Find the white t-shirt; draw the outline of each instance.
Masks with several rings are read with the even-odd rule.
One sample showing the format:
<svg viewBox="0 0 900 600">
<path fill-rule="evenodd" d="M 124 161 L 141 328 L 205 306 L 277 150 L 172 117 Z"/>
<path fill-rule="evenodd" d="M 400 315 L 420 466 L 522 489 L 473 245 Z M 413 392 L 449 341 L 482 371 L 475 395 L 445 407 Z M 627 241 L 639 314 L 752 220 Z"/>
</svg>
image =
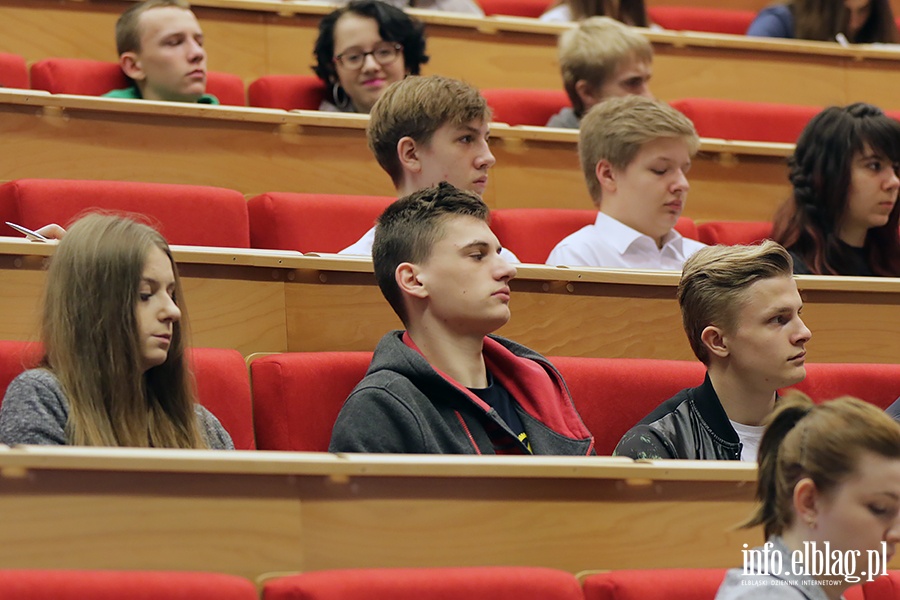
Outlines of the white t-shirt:
<svg viewBox="0 0 900 600">
<path fill-rule="evenodd" d="M 598 212 L 595 224 L 588 225 L 564 238 L 552 251 L 547 260 L 547 265 L 555 265 L 640 269 L 681 270 L 686 259 L 705 246 L 703 243 L 684 237 L 673 229 L 666 235 L 662 249 L 658 248 L 654 239 L 633 229 L 602 212 Z"/>
<path fill-rule="evenodd" d="M 742 444 L 741 461 L 756 462 L 761 439 L 765 430 L 765 426 L 752 426 L 739 423 L 730 420 L 731 424 L 738 436 Z"/>
</svg>

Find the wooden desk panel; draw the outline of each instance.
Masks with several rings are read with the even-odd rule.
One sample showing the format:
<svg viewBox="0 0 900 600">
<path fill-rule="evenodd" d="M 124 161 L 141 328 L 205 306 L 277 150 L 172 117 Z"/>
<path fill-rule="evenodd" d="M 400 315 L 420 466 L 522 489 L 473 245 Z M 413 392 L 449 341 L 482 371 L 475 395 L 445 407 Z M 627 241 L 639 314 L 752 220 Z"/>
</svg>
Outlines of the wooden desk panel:
<svg viewBox="0 0 900 600">
<path fill-rule="evenodd" d="M 653 87 L 656 96 L 669 100 L 681 97 L 706 97 L 817 105 L 844 104 L 860 98 L 893 110 L 900 108 L 896 86 L 883 74 L 896 72 L 898 56 L 890 50 L 864 47 L 844 49 L 834 44 L 677 32 L 647 32 L 657 54 Z M 556 59 L 556 38 L 566 25 L 541 23 L 535 20 L 506 17 L 479 18 L 421 11 L 414 11 L 427 25 L 431 61 L 423 71 L 461 78 L 480 87 L 525 87 L 560 89 L 561 81 Z M 235 0 L 199 0 L 192 3 L 205 31 L 211 69 L 236 73 L 248 83 L 261 75 L 281 73 L 309 74 L 318 21 L 334 7 L 315 3 Z M 113 29 L 116 16 L 130 4 L 123 0 L 0 0 L 0 50 L 23 54 L 29 62 L 55 56 L 115 60 Z M 96 32 L 109 31 L 108 39 Z"/>
<path fill-rule="evenodd" d="M 270 571 L 302 571 L 335 568 L 512 565 L 553 567 L 573 572 L 594 568 L 726 567 L 740 565 L 742 545 L 761 542 L 760 530 L 730 531 L 731 526 L 751 511 L 755 472 L 753 465 L 691 462 L 673 467 L 608 458 L 344 456 L 312 453 L 164 451 L 28 447 L 0 452 L 0 509 L 6 518 L 0 532 L 0 561 L 5 568 L 156 569 L 217 571 L 253 578 Z"/>
<path fill-rule="evenodd" d="M 0 181 L 29 177 L 46 178 L 104 179 L 210 185 L 235 189 L 249 195 L 272 191 L 334 193 L 390 196 L 396 192 L 366 146 L 363 116 L 220 107 L 204 107 L 0 91 Z M 577 132 L 512 127 L 495 123 L 492 127 L 496 162 L 484 201 L 494 208 L 533 207 L 592 208 L 577 158 Z M 743 144 L 706 140 L 690 174 L 693 186 L 685 215 L 697 220 L 735 219 L 768 220 L 788 191 L 784 160 L 792 147 L 784 144 Z"/>
</svg>

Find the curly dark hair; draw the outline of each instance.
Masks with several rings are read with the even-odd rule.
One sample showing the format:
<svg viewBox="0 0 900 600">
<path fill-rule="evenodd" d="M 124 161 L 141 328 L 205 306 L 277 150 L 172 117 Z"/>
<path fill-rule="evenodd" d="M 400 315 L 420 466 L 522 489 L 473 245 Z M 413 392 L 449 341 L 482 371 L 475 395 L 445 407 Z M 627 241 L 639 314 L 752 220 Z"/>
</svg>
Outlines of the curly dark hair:
<svg viewBox="0 0 900 600">
<path fill-rule="evenodd" d="M 836 231 L 847 209 L 847 200 L 851 182 L 851 169 L 853 158 L 867 148 L 894 163 L 895 171 L 900 160 L 900 122 L 887 116 L 877 107 L 862 102 L 847 106 L 827 108 L 810 120 L 798 139 L 794 155 L 789 159 L 790 181 L 793 187 L 793 197 L 782 205 L 775 217 L 773 238 L 805 261 L 811 272 L 817 274 L 851 275 L 852 261 L 845 246 L 839 243 Z M 869 266 L 875 275 L 900 276 L 900 201 L 893 208 L 885 225 L 869 229 L 863 250 Z"/>
<path fill-rule="evenodd" d="M 379 34 L 384 41 L 396 42 L 402 45 L 405 67 L 409 74 L 418 75 L 422 64 L 428 63 L 429 58 L 425 53 L 426 43 L 423 23 L 411 17 L 401 10 L 378 0 L 355 0 L 326 15 L 319 24 L 319 34 L 314 47 L 314 53 L 317 63 L 312 67 L 317 76 L 327 84 L 335 83 L 336 75 L 333 62 L 334 52 L 334 29 L 337 20 L 347 12 L 374 19 L 378 24 Z"/>
</svg>

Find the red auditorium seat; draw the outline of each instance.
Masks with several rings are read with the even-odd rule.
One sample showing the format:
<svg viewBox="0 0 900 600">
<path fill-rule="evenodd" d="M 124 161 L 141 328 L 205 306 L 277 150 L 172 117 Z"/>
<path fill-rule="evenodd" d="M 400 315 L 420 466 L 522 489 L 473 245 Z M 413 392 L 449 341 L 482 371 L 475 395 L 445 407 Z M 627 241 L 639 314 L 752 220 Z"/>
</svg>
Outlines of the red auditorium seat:
<svg viewBox="0 0 900 600">
<path fill-rule="evenodd" d="M 864 583 L 863 585 L 848 589 L 844 594 L 845 600 L 900 600 L 900 571 L 894 570 L 889 570 L 885 576 L 878 577 L 872 581 Z"/>
<path fill-rule="evenodd" d="M 551 361 L 559 370 L 566 382 L 579 412 L 588 428 L 595 437 L 595 447 L 598 455 L 610 455 L 624 434 L 661 403 L 682 389 L 697 386 L 703 382 L 705 367 L 698 361 L 688 361 L 617 358 L 550 357 Z"/>
<path fill-rule="evenodd" d="M 587 225 L 595 223 L 597 210 L 557 209 L 524 209 L 498 209 L 491 212 L 491 227 L 503 246 L 509 249 L 524 263 L 544 264 L 553 248 L 568 235 Z M 697 227 L 692 220 L 686 217 L 680 217 L 675 228 L 683 236 L 698 240 L 699 235 Z"/>
<path fill-rule="evenodd" d="M 417 568 L 352 569 L 312 572 L 278 578 L 264 583 L 262 600 L 446 600 L 458 598 L 469 600 L 520 600 L 524 598 L 538 598 L 542 600 L 583 600 L 581 588 L 573 575 L 559 570 L 535 567 L 449 567 L 445 568 Z"/>
<path fill-rule="evenodd" d="M 95 96 L 100 96 L 112 90 L 128 87 L 132 85 L 117 63 L 84 59 L 60 58 L 52 58 L 35 62 L 31 67 L 31 79 L 33 89 L 43 90 L 56 94 L 73 94 Z M 241 106 L 246 105 L 244 85 L 241 78 L 233 74 L 209 71 L 207 77 L 207 92 L 217 97 L 222 104 Z"/>
<path fill-rule="evenodd" d="M 237 449 L 255 449 L 253 427 L 253 412 L 248 372 L 243 357 L 238 351 L 231 349 L 193 348 L 188 351 L 188 359 L 195 376 L 198 401 L 215 415 L 229 433 Z M 0 404 L 10 382 L 23 371 L 37 366 L 42 356 L 42 346 L 37 343 L 18 341 L 0 341 Z"/>
<path fill-rule="evenodd" d="M 378 196 L 284 193 L 272 192 L 251 198 L 247 203 L 250 220 L 250 240 L 252 247 L 264 249 L 296 250 L 302 252 L 336 253 L 354 243 L 375 224 L 376 219 L 395 198 Z"/>
<path fill-rule="evenodd" d="M 482 93 L 493 112 L 492 121 L 514 125 L 545 126 L 548 120 L 564 107 L 570 106 L 570 102 L 566 93 L 561 90 L 553 90 L 514 88 L 497 88 L 495 89 L 483 89 Z"/>
<path fill-rule="evenodd" d="M 4 53 L 0 53 L 0 87 L 24 89 L 29 89 L 29 80 L 28 69 L 24 58 L 16 54 Z"/>
<path fill-rule="evenodd" d="M 720 9 L 703 7 L 681 6 L 649 6 L 647 10 L 651 22 L 667 30 L 680 31 L 690 31 L 744 35 L 756 16 L 756 11 Z"/>
<path fill-rule="evenodd" d="M 253 107 L 282 109 L 287 110 L 300 109 L 317 110 L 328 92 L 325 86 L 318 77 L 309 75 L 269 75 L 258 78 L 248 86 L 248 104 Z"/>
<path fill-rule="evenodd" d="M 254 585 L 251 581 L 237 576 L 215 573 L 160 571 L 35 570 L 0 570 L 0 587 L 4 600 L 111 600 L 122 598 L 133 600 L 256 600 L 258 596 Z"/>
<path fill-rule="evenodd" d="M 284 353 L 263 356 L 250 361 L 254 417 L 257 447 L 262 450 L 327 451 L 333 426 L 342 405 L 353 389 L 365 375 L 372 356 L 372 352 L 324 352 L 320 353 Z"/>
<path fill-rule="evenodd" d="M 141 214 L 145 215 L 149 223 L 158 228 L 170 244 L 249 248 L 250 238 L 247 204 L 242 194 L 233 190 L 204 186 L 108 181 L 81 180 L 21 179 L 0 185 L 0 212 L 12 215 L 9 220 L 33 229 L 54 222 L 64 226 L 91 209 Z M 15 235 L 4 224 L 7 235 Z"/>
<path fill-rule="evenodd" d="M 480 5 L 486 16 L 496 15 L 524 17 L 529 18 L 536 18 L 540 16 L 555 3 L 551 0 L 478 0 L 478 4 Z"/>
<path fill-rule="evenodd" d="M 691 119 L 701 137 L 719 138 L 733 140 L 767 142 L 795 143 L 799 135 L 810 119 L 821 111 L 821 107 L 697 98 L 674 100 L 671 105 Z"/>
<path fill-rule="evenodd" d="M 592 574 L 583 579 L 582 583 L 585 600 L 714 600 L 717 591 L 726 574 L 726 569 L 658 569 L 654 570 L 623 570 Z"/>
<path fill-rule="evenodd" d="M 900 396 L 900 364 L 842 363 L 811 363 L 807 365 L 807 379 L 792 387 L 805 393 L 817 403 L 845 395 L 857 397 L 885 409 Z M 815 344 L 815 332 L 813 332 L 813 340 L 810 344 Z"/>
<path fill-rule="evenodd" d="M 751 222 L 735 221 L 710 221 L 697 225 L 699 240 L 708 245 L 738 245 L 755 244 L 771 237 L 773 224 L 767 221 L 755 221 Z"/>
</svg>

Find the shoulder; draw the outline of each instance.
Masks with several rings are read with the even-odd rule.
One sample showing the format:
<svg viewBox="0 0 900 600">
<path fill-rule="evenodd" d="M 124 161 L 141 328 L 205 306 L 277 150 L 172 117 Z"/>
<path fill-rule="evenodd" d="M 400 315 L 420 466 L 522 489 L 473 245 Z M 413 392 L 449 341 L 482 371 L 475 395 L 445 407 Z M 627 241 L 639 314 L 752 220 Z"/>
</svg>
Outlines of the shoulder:
<svg viewBox="0 0 900 600">
<path fill-rule="evenodd" d="M 790 249 L 788 250 L 793 262 L 793 274 L 812 274 L 812 272 L 805 260 L 796 250 Z"/>
<path fill-rule="evenodd" d="M 103 93 L 103 97 L 111 98 L 126 99 L 140 99 L 140 96 L 137 91 L 137 88 L 133 86 L 127 88 L 112 90 L 104 94 Z"/>
<path fill-rule="evenodd" d="M 197 102 L 201 104 L 219 105 L 220 103 L 219 99 L 215 96 L 210 94 L 204 94 Z"/>
<path fill-rule="evenodd" d="M 665 401 L 652 411 L 637 424 L 626 432 L 617 445 L 613 454 L 617 456 L 626 456 L 636 459 L 649 459 L 680 458 L 669 436 L 674 421 L 673 416 L 678 410 L 684 410 L 694 388 L 686 388 Z"/>
<path fill-rule="evenodd" d="M 422 0 L 415 3 L 415 8 L 426 9 L 466 14 L 472 14 L 480 16 L 484 16 L 484 12 L 476 3 L 471 0 Z"/>
<path fill-rule="evenodd" d="M 800 600 L 808 597 L 801 589 L 796 586 L 788 584 L 783 580 L 771 575 L 745 575 L 741 569 L 729 569 L 724 579 L 718 590 L 715 600 Z"/>
<path fill-rule="evenodd" d="M 375 228 L 371 227 L 360 239 L 350 246 L 340 251 L 339 254 L 350 255 L 371 256 L 374 240 Z"/>
<path fill-rule="evenodd" d="M 11 444 L 66 444 L 65 426 L 68 420 L 68 402 L 56 377 L 50 372 L 44 369 L 33 369 L 24 372 L 14 379 L 7 388 L 0 411 L 0 443 Z"/>
<path fill-rule="evenodd" d="M 747 31 L 747 36 L 764 37 L 794 38 L 794 20 L 790 8 L 786 5 L 776 5 L 765 8 L 761 11 L 750 25 Z"/>
<path fill-rule="evenodd" d="M 217 418 L 207 409 L 199 403 L 195 405 L 195 412 L 202 432 L 210 449 L 219 450 L 233 450 L 234 446 L 233 442 L 228 432 Z"/>
<path fill-rule="evenodd" d="M 552 116 L 548 121 L 546 125 L 548 127 L 571 129 L 578 129 L 580 125 L 580 119 L 576 116 L 573 108 L 569 107 L 564 107 L 557 113 Z"/>
<path fill-rule="evenodd" d="M 703 243 L 693 239 L 687 237 L 683 237 L 682 242 L 683 254 L 686 259 L 690 257 L 698 251 L 703 248 L 707 247 L 707 245 Z"/>
<path fill-rule="evenodd" d="M 551 252 L 546 262 L 551 265 L 586 266 L 599 266 L 598 250 L 602 248 L 605 243 L 602 236 L 598 235 L 598 228 L 593 224 L 589 224 L 567 236 L 556 245 Z"/>
</svg>

